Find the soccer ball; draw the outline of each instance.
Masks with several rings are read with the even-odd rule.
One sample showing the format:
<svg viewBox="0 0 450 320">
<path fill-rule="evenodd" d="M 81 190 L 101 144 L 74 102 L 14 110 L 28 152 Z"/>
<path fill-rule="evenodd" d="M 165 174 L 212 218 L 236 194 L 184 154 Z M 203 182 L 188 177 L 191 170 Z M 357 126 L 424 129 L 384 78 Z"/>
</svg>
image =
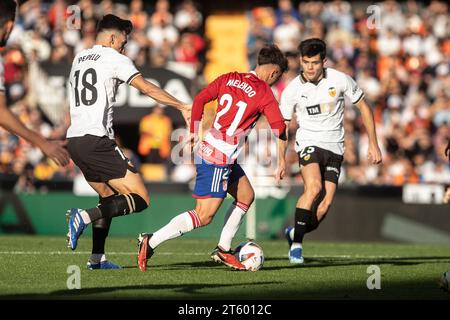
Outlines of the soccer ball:
<svg viewBox="0 0 450 320">
<path fill-rule="evenodd" d="M 449 292 L 450 290 L 450 269 L 447 270 L 447 271 L 443 273 L 440 279 L 440 281 L 439 283 L 441 288 L 445 291 Z"/>
<path fill-rule="evenodd" d="M 262 249 L 259 245 L 251 241 L 243 242 L 238 245 L 235 250 L 235 254 L 238 260 L 245 266 L 246 270 L 251 271 L 256 271 L 260 269 L 263 265 L 264 261 L 264 254 Z"/>
</svg>

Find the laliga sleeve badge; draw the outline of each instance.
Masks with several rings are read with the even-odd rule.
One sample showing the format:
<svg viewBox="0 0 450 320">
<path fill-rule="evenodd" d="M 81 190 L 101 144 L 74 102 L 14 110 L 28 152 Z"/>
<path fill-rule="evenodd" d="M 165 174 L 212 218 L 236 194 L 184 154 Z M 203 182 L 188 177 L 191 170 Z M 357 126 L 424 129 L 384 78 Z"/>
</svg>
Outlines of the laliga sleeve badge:
<svg viewBox="0 0 450 320">
<path fill-rule="evenodd" d="M 227 180 L 224 180 L 223 183 L 223 190 L 226 191 L 227 191 L 227 184 L 228 186 Z"/>
<path fill-rule="evenodd" d="M 307 161 L 311 158 L 310 154 L 308 154 L 303 158 L 306 162 Z"/>
</svg>

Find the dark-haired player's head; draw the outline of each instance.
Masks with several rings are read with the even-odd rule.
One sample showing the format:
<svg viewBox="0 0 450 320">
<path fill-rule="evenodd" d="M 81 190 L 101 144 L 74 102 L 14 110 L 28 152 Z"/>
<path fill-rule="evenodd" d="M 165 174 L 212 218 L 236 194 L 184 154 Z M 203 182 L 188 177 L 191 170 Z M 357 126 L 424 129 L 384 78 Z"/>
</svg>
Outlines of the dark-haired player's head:
<svg viewBox="0 0 450 320">
<path fill-rule="evenodd" d="M 258 55 L 256 71 L 259 77 L 271 85 L 278 81 L 281 76 L 287 69 L 288 65 L 287 60 L 285 56 L 281 50 L 275 45 L 265 45 L 260 51 Z"/>
<path fill-rule="evenodd" d="M 109 14 L 104 16 L 97 26 L 97 43 L 106 46 L 110 47 L 122 53 L 127 42 L 127 36 L 133 31 L 133 26 L 130 20 L 125 20 L 111 14 Z"/>
<path fill-rule="evenodd" d="M 324 41 L 320 39 L 316 38 L 313 38 L 302 41 L 298 47 L 300 55 L 300 61 L 304 76 L 310 81 L 315 82 L 322 75 L 323 71 L 323 67 L 326 60 L 326 45 Z"/>
<path fill-rule="evenodd" d="M 0 47 L 4 47 L 14 26 L 14 22 L 16 14 L 17 3 L 13 0 L 1 0 L 0 3 Z"/>
</svg>

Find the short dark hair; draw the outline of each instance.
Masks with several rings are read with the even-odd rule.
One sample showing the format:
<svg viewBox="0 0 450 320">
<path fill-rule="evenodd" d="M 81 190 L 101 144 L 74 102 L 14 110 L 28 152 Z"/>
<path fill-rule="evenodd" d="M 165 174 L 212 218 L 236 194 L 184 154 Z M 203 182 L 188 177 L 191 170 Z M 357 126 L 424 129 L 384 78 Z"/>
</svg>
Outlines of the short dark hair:
<svg viewBox="0 0 450 320">
<path fill-rule="evenodd" d="M 0 3 L 0 27 L 3 27 L 6 22 L 15 20 L 17 4 L 16 1 L 12 0 L 1 0 Z"/>
<path fill-rule="evenodd" d="M 257 64 L 260 65 L 270 64 L 274 64 L 279 66 L 282 73 L 284 73 L 288 68 L 288 63 L 286 58 L 282 51 L 275 45 L 265 45 L 259 52 L 257 60 Z"/>
<path fill-rule="evenodd" d="M 103 18 L 99 22 L 97 26 L 97 34 L 98 34 L 104 30 L 111 29 L 120 31 L 126 33 L 126 35 L 129 35 L 133 29 L 133 26 L 130 20 L 126 20 L 122 19 L 117 16 L 110 14 L 103 16 Z"/>
<path fill-rule="evenodd" d="M 326 56 L 326 44 L 323 40 L 316 38 L 310 38 L 312 39 L 308 39 L 301 42 L 298 48 L 301 56 L 312 57 L 318 54 L 320 54 L 320 58 L 323 60 Z"/>
</svg>

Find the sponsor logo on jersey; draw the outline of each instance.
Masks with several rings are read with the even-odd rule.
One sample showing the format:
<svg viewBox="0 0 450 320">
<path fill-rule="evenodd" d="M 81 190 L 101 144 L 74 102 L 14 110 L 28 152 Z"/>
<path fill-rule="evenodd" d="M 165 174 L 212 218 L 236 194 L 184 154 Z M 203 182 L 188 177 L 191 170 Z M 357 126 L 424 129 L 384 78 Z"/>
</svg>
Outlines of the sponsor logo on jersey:
<svg viewBox="0 0 450 320">
<path fill-rule="evenodd" d="M 317 104 L 317 105 L 306 107 L 306 109 L 309 115 L 316 115 L 321 113 L 321 110 L 320 105 Z"/>
<path fill-rule="evenodd" d="M 325 113 L 329 113 L 333 111 L 335 109 L 336 105 L 334 102 L 330 102 L 328 103 L 323 103 L 307 107 L 306 108 L 309 116 L 310 115 L 315 115 Z"/>
<path fill-rule="evenodd" d="M 212 152 L 213 154 L 213 149 L 211 148 L 203 142 L 202 142 L 200 146 L 201 153 L 205 154 L 207 156 L 211 156 Z"/>
<path fill-rule="evenodd" d="M 336 95 L 336 91 L 335 87 L 330 87 L 328 90 L 328 92 L 331 97 L 335 97 Z"/>
</svg>

